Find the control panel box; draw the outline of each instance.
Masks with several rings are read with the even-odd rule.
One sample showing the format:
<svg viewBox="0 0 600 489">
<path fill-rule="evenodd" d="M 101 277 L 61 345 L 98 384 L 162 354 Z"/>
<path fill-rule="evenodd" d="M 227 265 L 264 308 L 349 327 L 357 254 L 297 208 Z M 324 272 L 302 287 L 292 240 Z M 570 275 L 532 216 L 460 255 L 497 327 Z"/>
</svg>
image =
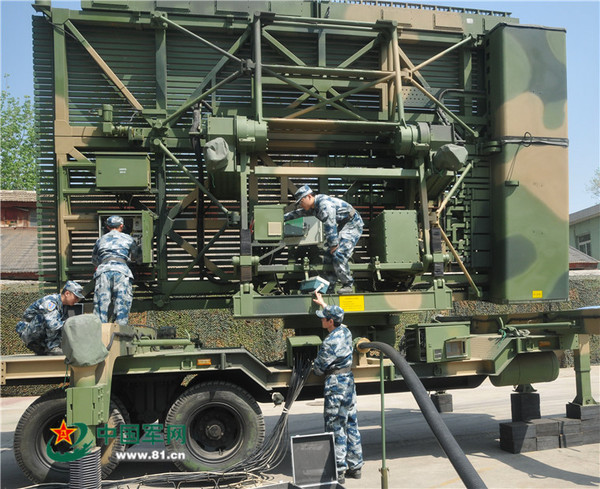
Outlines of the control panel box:
<svg viewBox="0 0 600 489">
<path fill-rule="evenodd" d="M 153 263 L 154 259 L 153 254 L 153 248 L 154 228 L 152 212 L 146 211 L 124 211 L 99 211 L 98 216 L 99 236 L 109 231 L 106 227 L 106 219 L 112 215 L 118 215 L 122 217 L 124 221 L 124 232 L 131 235 L 136 241 L 141 248 L 142 252 L 142 263 L 147 264 Z"/>
</svg>

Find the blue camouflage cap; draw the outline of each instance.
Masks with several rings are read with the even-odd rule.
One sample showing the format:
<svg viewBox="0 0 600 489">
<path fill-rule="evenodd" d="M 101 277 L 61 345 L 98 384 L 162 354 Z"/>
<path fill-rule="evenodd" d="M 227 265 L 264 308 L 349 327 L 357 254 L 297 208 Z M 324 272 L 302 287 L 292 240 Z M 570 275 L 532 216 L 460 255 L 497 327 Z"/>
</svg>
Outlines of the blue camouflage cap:
<svg viewBox="0 0 600 489">
<path fill-rule="evenodd" d="M 107 218 L 106 223 L 107 227 L 112 228 L 116 228 L 124 224 L 124 221 L 122 217 L 117 215 L 114 215 Z"/>
<path fill-rule="evenodd" d="M 336 305 L 326 306 L 323 310 L 316 311 L 316 315 L 321 318 L 332 319 L 336 322 L 341 323 L 344 317 L 344 310 Z"/>
<path fill-rule="evenodd" d="M 67 281 L 63 289 L 63 291 L 67 291 L 67 290 L 71 292 L 77 297 L 81 299 L 84 298 L 83 291 L 83 287 L 78 283 L 74 281 Z"/>
<path fill-rule="evenodd" d="M 303 185 L 295 192 L 294 197 L 296 201 L 296 204 L 300 204 L 298 203 L 305 197 L 313 193 L 312 189 L 307 185 Z"/>
</svg>

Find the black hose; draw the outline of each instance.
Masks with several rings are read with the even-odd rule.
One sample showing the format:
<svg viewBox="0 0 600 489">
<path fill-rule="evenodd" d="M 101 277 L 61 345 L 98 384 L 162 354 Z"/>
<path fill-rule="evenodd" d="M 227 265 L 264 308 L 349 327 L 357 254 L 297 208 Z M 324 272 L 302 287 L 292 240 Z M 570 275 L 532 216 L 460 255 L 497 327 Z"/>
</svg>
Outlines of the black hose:
<svg viewBox="0 0 600 489">
<path fill-rule="evenodd" d="M 360 343 L 360 349 L 377 349 L 389 357 L 402 375 L 406 384 L 412 393 L 433 433 L 463 482 L 468 489 L 486 488 L 485 484 L 466 457 L 462 450 L 445 424 L 422 383 L 416 374 L 402 355 L 390 345 L 379 342 Z"/>
</svg>

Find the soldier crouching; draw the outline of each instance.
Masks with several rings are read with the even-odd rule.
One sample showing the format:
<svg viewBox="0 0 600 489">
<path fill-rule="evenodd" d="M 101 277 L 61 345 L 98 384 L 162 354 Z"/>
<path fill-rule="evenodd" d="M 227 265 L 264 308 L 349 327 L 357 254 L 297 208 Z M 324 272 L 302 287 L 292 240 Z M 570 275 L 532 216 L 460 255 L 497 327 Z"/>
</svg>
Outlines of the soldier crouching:
<svg viewBox="0 0 600 489">
<path fill-rule="evenodd" d="M 81 285 L 73 281 L 67 281 L 61 293 L 48 295 L 32 303 L 25 311 L 21 321 L 17 322 L 16 330 L 26 347 L 38 355 L 63 355 L 61 347 L 62 328 L 67 317 L 67 306 L 72 306 L 84 297 L 82 293 L 83 289 Z"/>
</svg>

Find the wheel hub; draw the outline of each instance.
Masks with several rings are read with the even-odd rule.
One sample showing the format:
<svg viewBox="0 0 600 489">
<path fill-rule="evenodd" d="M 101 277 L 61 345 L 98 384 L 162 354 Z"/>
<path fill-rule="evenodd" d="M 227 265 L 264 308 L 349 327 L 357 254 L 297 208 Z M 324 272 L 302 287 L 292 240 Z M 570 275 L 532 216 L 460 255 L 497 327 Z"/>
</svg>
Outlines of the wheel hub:
<svg viewBox="0 0 600 489">
<path fill-rule="evenodd" d="M 205 433 L 208 438 L 213 440 L 217 440 L 223 437 L 225 431 L 225 427 L 222 423 L 217 421 L 213 421 L 212 423 L 207 424 L 205 429 Z"/>
</svg>

